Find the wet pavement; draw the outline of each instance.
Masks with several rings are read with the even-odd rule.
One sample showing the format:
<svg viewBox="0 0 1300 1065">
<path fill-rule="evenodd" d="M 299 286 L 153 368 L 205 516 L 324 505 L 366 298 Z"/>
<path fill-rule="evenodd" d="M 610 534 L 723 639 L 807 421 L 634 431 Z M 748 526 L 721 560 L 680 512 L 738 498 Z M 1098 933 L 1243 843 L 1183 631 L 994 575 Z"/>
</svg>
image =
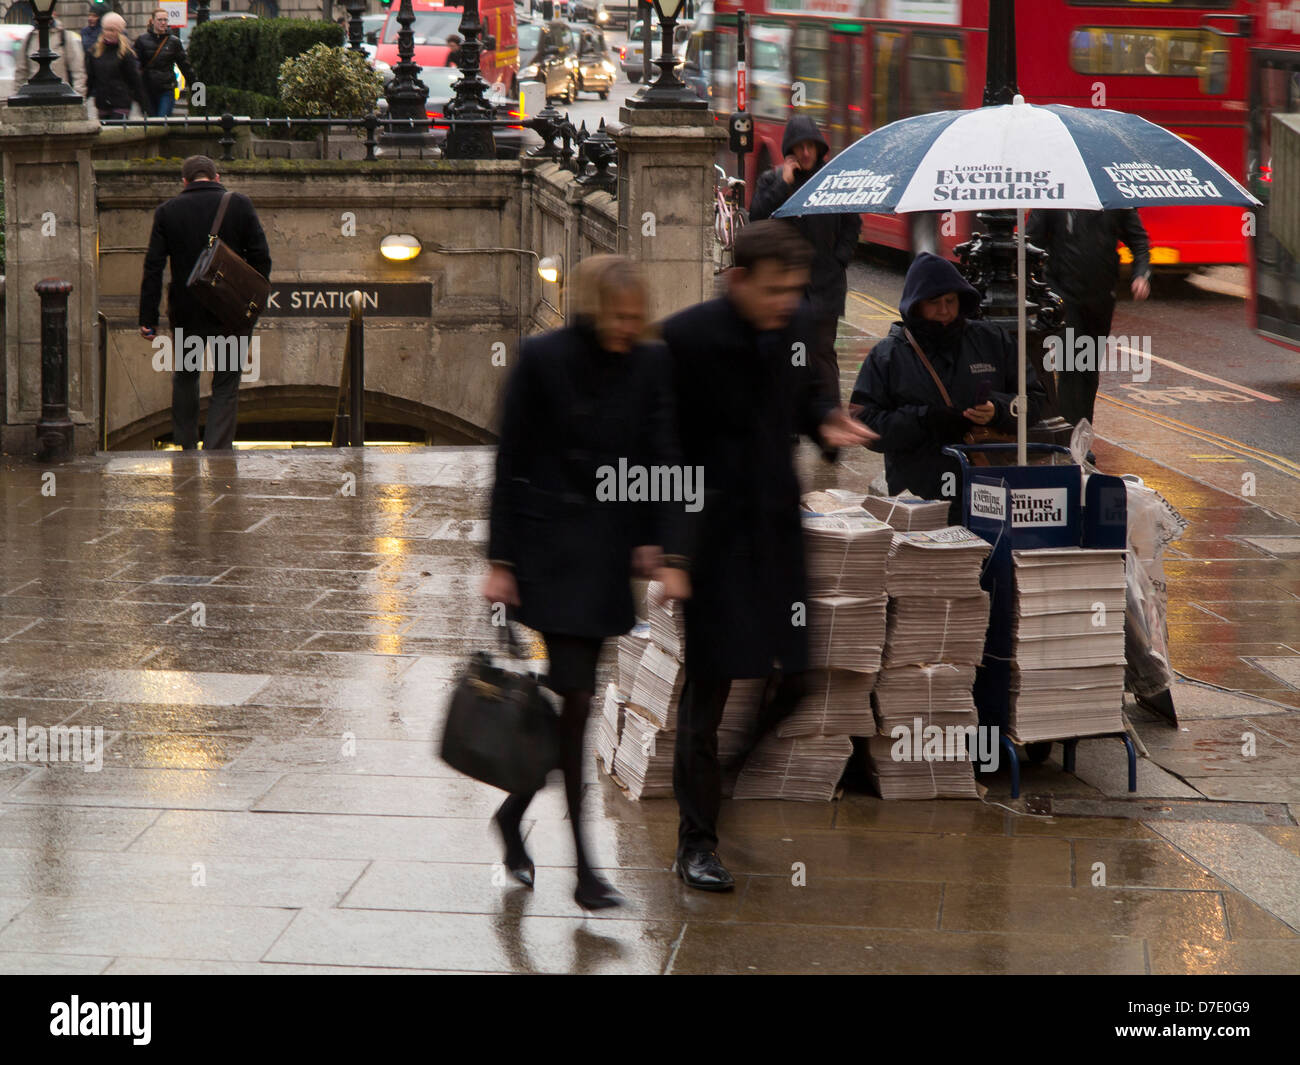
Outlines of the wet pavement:
<svg viewBox="0 0 1300 1065">
<path fill-rule="evenodd" d="M 1196 681 L 1240 689 L 1240 695 L 1187 682 L 1177 694 L 1181 728 L 1133 712 L 1147 749 L 1137 797 L 1127 795 L 1119 743 L 1082 743 L 1076 775 L 1052 761 L 1025 769 L 1023 798 L 1011 801 L 1006 771 L 993 778 L 985 801 L 890 803 L 850 791 L 834 803 L 727 802 L 722 816 L 722 856 L 738 878 L 734 895 L 692 893 L 671 875 L 677 810 L 671 800 L 631 802 L 590 762 L 585 798 L 597 862 L 631 901 L 626 908 L 587 918 L 573 904 L 572 848 L 559 786 L 547 788 L 528 811 L 527 844 L 539 865 L 536 892 L 503 885 L 499 845 L 487 822 L 500 794 L 452 772 L 431 751 L 458 663 L 489 636 L 475 597 L 493 452 L 486 448 L 111 455 L 54 469 L 53 495 L 40 467 L 9 458 L 0 477 L 4 548 L 0 585 L 0 724 L 103 729 L 102 767 L 0 761 L 0 972 L 1089 972 L 1294 972 L 1300 969 L 1300 652 L 1295 651 L 1300 565 L 1244 538 L 1300 535 L 1290 522 L 1103 444 L 1101 460 L 1143 473 L 1195 520 L 1170 567 L 1176 664 Z M 865 451 L 832 470 L 803 452 L 800 463 L 814 484 L 864 485 L 879 467 Z M 1051 798 L 1052 816 L 1029 816 L 1025 805 Z M 1254 735 L 1254 757 L 1241 755 L 1244 733 Z"/>
</svg>

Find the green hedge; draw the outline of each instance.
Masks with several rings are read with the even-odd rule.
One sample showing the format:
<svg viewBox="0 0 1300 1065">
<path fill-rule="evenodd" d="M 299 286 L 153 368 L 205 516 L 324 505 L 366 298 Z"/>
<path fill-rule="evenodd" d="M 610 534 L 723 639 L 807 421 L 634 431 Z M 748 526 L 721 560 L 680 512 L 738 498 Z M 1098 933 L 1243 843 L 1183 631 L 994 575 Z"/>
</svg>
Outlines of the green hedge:
<svg viewBox="0 0 1300 1065">
<path fill-rule="evenodd" d="M 219 85 L 206 85 L 205 107 L 190 109 L 195 115 L 221 115 L 228 112 L 233 115 L 259 118 L 264 117 L 278 118 L 289 116 L 289 111 L 280 98 Z"/>
<path fill-rule="evenodd" d="M 277 75 L 284 60 L 302 54 L 318 43 L 340 47 L 344 41 L 344 29 L 338 23 L 303 19 L 257 19 L 211 20 L 195 28 L 191 36 L 188 51 L 198 79 L 204 83 L 208 92 L 207 114 L 214 111 L 212 92 L 214 86 L 239 90 L 278 100 Z"/>
</svg>

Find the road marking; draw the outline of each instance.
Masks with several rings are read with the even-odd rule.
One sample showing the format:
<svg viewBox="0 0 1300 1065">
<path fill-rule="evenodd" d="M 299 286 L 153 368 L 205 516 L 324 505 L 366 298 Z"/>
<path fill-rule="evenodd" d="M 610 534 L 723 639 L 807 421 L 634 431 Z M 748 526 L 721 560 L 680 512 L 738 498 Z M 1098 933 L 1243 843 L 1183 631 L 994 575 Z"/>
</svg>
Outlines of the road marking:
<svg viewBox="0 0 1300 1065">
<path fill-rule="evenodd" d="M 862 301 L 877 310 L 882 312 L 892 320 L 898 319 L 898 312 L 896 308 L 892 308 L 876 298 L 866 295 L 855 290 L 850 290 L 848 294 Z"/>
<path fill-rule="evenodd" d="M 1187 374 L 1228 388 L 1255 398 L 1271 402 L 1281 402 L 1281 399 L 1188 367 L 1174 361 L 1143 352 L 1136 351 L 1126 345 L 1118 345 L 1119 349 L 1139 358 L 1148 358 L 1152 361 Z"/>
</svg>

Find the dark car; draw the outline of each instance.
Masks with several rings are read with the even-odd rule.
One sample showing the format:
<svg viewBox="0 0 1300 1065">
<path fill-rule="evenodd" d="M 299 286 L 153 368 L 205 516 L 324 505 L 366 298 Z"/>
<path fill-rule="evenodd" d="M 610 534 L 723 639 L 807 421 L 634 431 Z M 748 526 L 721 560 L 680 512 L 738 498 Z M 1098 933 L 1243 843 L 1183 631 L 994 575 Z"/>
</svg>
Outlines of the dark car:
<svg viewBox="0 0 1300 1065">
<path fill-rule="evenodd" d="M 548 103 L 558 99 L 571 103 L 579 90 L 578 56 L 579 44 L 577 34 L 572 27 L 559 20 L 553 20 L 546 24 L 519 22 L 519 53 L 521 57 L 530 56 L 526 62 L 521 62 L 519 81 L 541 81 L 545 87 L 545 96 Z"/>
</svg>

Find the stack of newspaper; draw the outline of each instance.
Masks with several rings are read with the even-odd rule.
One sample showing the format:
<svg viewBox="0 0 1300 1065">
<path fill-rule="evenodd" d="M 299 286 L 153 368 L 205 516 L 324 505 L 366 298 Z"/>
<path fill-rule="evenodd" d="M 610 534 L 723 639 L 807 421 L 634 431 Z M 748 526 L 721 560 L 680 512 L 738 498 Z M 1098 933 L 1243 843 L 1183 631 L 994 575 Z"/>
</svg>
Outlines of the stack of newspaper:
<svg viewBox="0 0 1300 1065">
<path fill-rule="evenodd" d="M 869 597 L 813 596 L 809 599 L 808 619 L 810 663 L 813 668 L 873 673 L 880 668 L 882 647 L 885 639 L 887 598 L 881 593 Z"/>
<path fill-rule="evenodd" d="M 680 661 L 653 643 L 644 652 L 635 676 L 629 701 L 633 708 L 654 726 L 664 729 L 675 729 L 678 702 L 684 681 L 684 672 Z"/>
<path fill-rule="evenodd" d="M 619 692 L 615 684 L 609 683 L 607 687 L 601 711 L 597 716 L 595 726 L 595 750 L 606 772 L 613 772 L 614 760 L 622 729 L 625 707 Z"/>
<path fill-rule="evenodd" d="M 877 675 L 873 673 L 815 669 L 807 672 L 808 690 L 797 710 L 782 722 L 777 731 L 778 736 L 785 738 L 809 736 L 870 736 L 875 730 L 869 695 Z"/>
<path fill-rule="evenodd" d="M 924 500 L 914 496 L 905 494 L 897 496 L 866 496 L 861 504 L 867 511 L 899 532 L 912 532 L 937 530 L 948 526 L 949 503 L 945 500 Z"/>
<path fill-rule="evenodd" d="M 886 668 L 939 662 L 979 664 L 982 658 L 989 619 L 989 599 L 987 593 L 979 591 L 974 595 L 957 598 L 941 598 L 923 595 L 894 595 L 889 599 L 884 664 Z"/>
<path fill-rule="evenodd" d="M 669 654 L 680 660 L 684 659 L 685 643 L 684 604 L 678 601 L 662 603 L 657 600 L 662 591 L 662 584 L 653 581 L 648 583 L 646 605 L 650 631 L 650 637 L 653 643 Z"/>
<path fill-rule="evenodd" d="M 825 737 L 815 736 L 787 739 L 771 736 L 761 743 L 746 762 L 737 780 L 734 792 L 735 799 L 782 799 L 804 801 L 829 801 L 834 797 L 841 776 L 853 749 L 849 737 L 841 735 Z"/>
<path fill-rule="evenodd" d="M 965 737 L 969 734 L 955 729 L 945 733 L 943 741 L 932 742 L 929 755 L 924 752 L 925 736 L 915 738 L 910 734 L 896 738 L 880 735 L 871 737 L 867 745 L 868 769 L 874 786 L 884 800 L 920 800 L 940 798 L 978 798 L 973 763 L 967 755 L 974 753 Z"/>
<path fill-rule="evenodd" d="M 1024 742 L 1124 731 L 1122 716 L 1125 653 L 1124 631 L 1126 587 L 1123 551 L 1069 548 L 1014 551 L 1016 603 L 1013 625 L 1013 658 L 1010 730 L 1015 739 Z"/>
<path fill-rule="evenodd" d="M 675 732 L 658 728 L 639 714 L 636 707 L 629 706 L 625 714 L 622 733 L 614 760 L 615 772 L 632 799 L 667 797 L 672 796 L 672 775 Z"/>
<path fill-rule="evenodd" d="M 810 595 L 834 595 L 860 597 L 877 597 L 884 591 L 886 558 L 892 543 L 892 529 L 861 509 L 828 514 L 805 514 L 803 523 L 809 590 Z"/>
<path fill-rule="evenodd" d="M 801 498 L 801 503 L 805 511 L 821 514 L 835 513 L 846 510 L 856 510 L 861 508 L 866 494 L 843 489 L 826 489 L 805 493 Z"/>
<path fill-rule="evenodd" d="M 732 679 L 718 730 L 719 761 L 726 766 L 740 753 L 755 727 L 756 720 L 766 683 L 765 679 Z"/>
<path fill-rule="evenodd" d="M 894 535 L 886 567 L 888 593 L 892 597 L 921 596 L 952 598 L 974 597 L 980 594 L 980 576 L 983 563 L 991 548 L 983 538 L 961 526 L 950 526 L 932 531 L 898 533 Z M 936 610 L 936 621 L 942 618 L 942 604 Z"/>
<path fill-rule="evenodd" d="M 973 725 L 979 722 L 972 695 L 976 665 L 940 662 L 921 666 L 912 665 L 885 669 L 878 675 L 872 697 L 880 733 L 888 736 L 897 724 L 911 726 L 918 716 L 927 725 L 937 725 L 941 727 Z"/>
<path fill-rule="evenodd" d="M 629 698 L 637 670 L 644 652 L 650 643 L 650 627 L 648 623 L 639 623 L 629 632 L 618 638 L 617 679 L 617 686 L 625 702 Z"/>
</svg>

